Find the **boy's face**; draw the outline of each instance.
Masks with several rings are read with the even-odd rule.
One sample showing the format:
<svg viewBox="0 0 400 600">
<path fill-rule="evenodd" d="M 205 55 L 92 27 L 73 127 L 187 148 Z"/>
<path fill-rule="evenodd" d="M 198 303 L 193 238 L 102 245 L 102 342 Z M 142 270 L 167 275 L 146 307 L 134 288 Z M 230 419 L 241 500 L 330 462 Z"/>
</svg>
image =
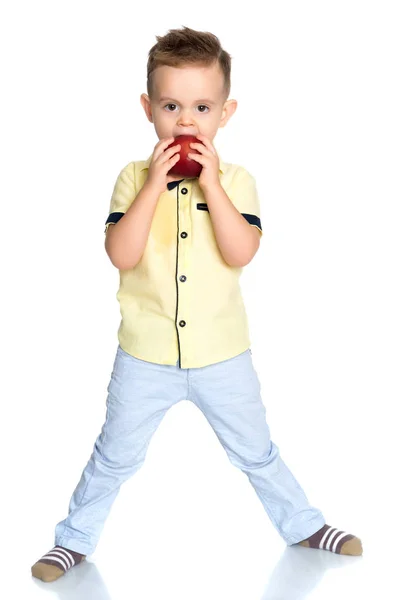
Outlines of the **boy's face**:
<svg viewBox="0 0 400 600">
<path fill-rule="evenodd" d="M 188 65 L 181 67 L 160 66 L 155 69 L 153 76 L 153 92 L 151 100 L 147 94 L 142 94 L 140 100 L 149 121 L 153 123 L 159 139 L 187 135 L 203 134 L 212 141 L 220 127 L 224 126 L 235 111 L 237 106 L 236 100 L 225 100 L 223 93 L 223 75 L 217 62 L 210 66 Z"/>
</svg>

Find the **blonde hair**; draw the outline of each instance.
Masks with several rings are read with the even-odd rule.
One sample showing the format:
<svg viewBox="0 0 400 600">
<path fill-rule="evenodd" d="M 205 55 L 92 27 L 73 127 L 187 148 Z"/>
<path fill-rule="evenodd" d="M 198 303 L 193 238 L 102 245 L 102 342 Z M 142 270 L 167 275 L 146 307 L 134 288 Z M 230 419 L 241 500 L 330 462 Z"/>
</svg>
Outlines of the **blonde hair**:
<svg viewBox="0 0 400 600">
<path fill-rule="evenodd" d="M 197 31 L 185 26 L 181 29 L 171 29 L 165 36 L 156 36 L 157 42 L 150 50 L 148 54 L 147 71 L 147 92 L 149 97 L 152 98 L 153 90 L 153 73 L 156 68 L 163 65 L 179 67 L 189 64 L 198 64 L 202 66 L 210 66 L 216 62 L 219 64 L 224 78 L 224 84 L 223 91 L 225 96 L 224 101 L 228 98 L 231 86 L 230 78 L 231 68 L 231 57 L 221 46 L 219 39 L 213 34 L 208 32 Z"/>
</svg>

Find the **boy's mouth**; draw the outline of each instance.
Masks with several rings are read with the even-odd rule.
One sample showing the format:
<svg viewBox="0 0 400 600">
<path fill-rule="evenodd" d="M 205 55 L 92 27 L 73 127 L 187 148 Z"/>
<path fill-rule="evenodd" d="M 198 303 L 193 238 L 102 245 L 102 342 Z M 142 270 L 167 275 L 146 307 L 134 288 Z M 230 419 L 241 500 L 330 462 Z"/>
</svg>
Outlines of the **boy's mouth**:
<svg viewBox="0 0 400 600">
<path fill-rule="evenodd" d="M 177 134 L 173 137 L 175 138 L 178 137 L 182 135 L 189 135 L 195 137 L 198 135 L 194 133 L 185 132 L 181 132 Z"/>
</svg>

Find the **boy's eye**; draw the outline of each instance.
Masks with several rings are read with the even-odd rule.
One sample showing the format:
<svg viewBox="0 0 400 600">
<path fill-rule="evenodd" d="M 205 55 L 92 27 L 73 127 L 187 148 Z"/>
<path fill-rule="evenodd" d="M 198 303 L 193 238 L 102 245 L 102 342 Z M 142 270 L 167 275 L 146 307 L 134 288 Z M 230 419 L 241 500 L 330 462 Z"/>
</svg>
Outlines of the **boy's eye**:
<svg viewBox="0 0 400 600">
<path fill-rule="evenodd" d="M 174 112 L 176 111 L 173 109 L 170 111 L 169 108 L 170 107 L 176 107 L 177 105 L 173 103 L 169 103 L 163 108 L 167 108 L 169 113 L 170 112 Z M 208 111 L 209 109 L 210 108 L 205 105 L 198 105 L 198 108 L 201 108 L 206 110 L 201 110 L 198 112 L 204 113 Z"/>
</svg>

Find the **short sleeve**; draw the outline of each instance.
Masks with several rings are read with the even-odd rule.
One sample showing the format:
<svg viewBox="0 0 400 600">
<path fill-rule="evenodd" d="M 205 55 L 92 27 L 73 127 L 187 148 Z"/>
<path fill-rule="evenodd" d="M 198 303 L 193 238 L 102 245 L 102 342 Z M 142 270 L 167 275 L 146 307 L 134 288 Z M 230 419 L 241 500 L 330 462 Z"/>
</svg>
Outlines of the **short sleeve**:
<svg viewBox="0 0 400 600">
<path fill-rule="evenodd" d="M 132 161 L 121 170 L 115 183 L 110 203 L 109 214 L 105 224 L 105 228 L 104 233 L 106 233 L 109 225 L 117 223 L 127 210 L 132 203 L 136 195 L 134 176 L 134 164 Z"/>
<path fill-rule="evenodd" d="M 260 205 L 255 178 L 243 167 L 238 166 L 237 171 L 233 176 L 231 192 L 228 195 L 236 208 L 249 223 L 259 229 L 261 238 L 262 233 Z"/>
</svg>

